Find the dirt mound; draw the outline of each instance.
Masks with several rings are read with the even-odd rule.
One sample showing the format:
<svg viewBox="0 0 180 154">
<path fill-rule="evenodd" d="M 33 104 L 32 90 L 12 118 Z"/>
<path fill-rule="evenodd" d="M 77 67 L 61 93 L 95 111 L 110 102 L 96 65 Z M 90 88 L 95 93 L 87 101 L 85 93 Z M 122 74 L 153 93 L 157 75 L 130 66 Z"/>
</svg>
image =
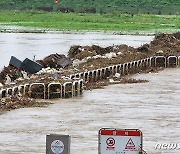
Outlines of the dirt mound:
<svg viewBox="0 0 180 154">
<path fill-rule="evenodd" d="M 109 52 L 109 48 L 107 47 L 108 48 L 103 48 L 99 46 L 95 45 L 91 45 L 93 46 L 72 46 L 68 52 L 68 57 L 75 59 L 79 59 L 81 60 L 85 58 L 86 57 L 92 56 L 90 57 L 97 55 L 101 55 Z"/>
<path fill-rule="evenodd" d="M 134 52 L 135 50 L 136 49 L 132 47 L 124 44 L 120 45 L 119 46 L 118 44 L 117 49 L 119 49 L 114 51 L 119 52 L 126 53 L 127 51 L 130 52 Z"/>
<path fill-rule="evenodd" d="M 149 43 L 150 44 L 145 44 L 140 47 L 136 48 L 131 47 L 123 44 L 124 45 L 115 45 L 104 48 L 100 47 L 96 45 L 90 46 L 81 46 L 71 47 L 71 48 L 68 53 L 73 59 L 77 59 L 81 60 L 86 57 L 90 57 L 86 63 L 83 63 L 78 66 L 77 67 L 78 70 L 83 71 L 87 69 L 87 70 L 91 70 L 119 63 L 123 63 L 135 60 L 137 60 L 153 56 L 161 55 L 164 56 L 168 56 L 172 55 L 179 56 L 180 52 L 180 48 L 179 31 L 178 33 L 172 34 L 162 34 L 155 36 L 154 40 Z M 109 58 L 105 57 L 105 58 L 100 57 L 94 59 L 93 56 L 96 55 L 101 55 L 103 56 L 108 53 L 115 53 L 116 57 Z"/>
<path fill-rule="evenodd" d="M 91 47 L 91 51 L 92 50 L 96 52 L 96 54 L 101 55 L 108 53 L 113 51 L 113 50 L 112 46 L 111 46 L 104 48 L 101 47 L 96 45 L 92 45 Z"/>
<path fill-rule="evenodd" d="M 74 58 L 75 56 L 76 55 L 81 52 L 81 46 L 71 46 L 69 51 L 68 54 L 69 59 L 70 58 Z"/>
<path fill-rule="evenodd" d="M 88 48 L 83 48 L 84 50 L 75 55 L 73 58 L 76 59 L 82 60 L 83 59 L 90 56 L 91 57 L 96 55 L 97 54 L 94 50 L 90 50 L 89 46 Z"/>
<path fill-rule="evenodd" d="M 144 45 L 138 48 L 137 49 L 138 52 L 147 53 L 149 52 L 149 49 L 150 45 L 148 44 L 144 44 Z"/>
<path fill-rule="evenodd" d="M 93 46 L 72 46 L 69 51 L 68 53 L 68 57 L 75 59 L 77 59 L 81 60 L 85 58 L 85 57 L 89 57 L 89 56 L 91 57 L 97 55 L 106 55 L 104 54 L 112 52 L 119 53 L 117 52 L 121 51 L 123 52 L 129 50 L 127 51 L 132 51 L 133 49 L 133 48 L 126 45 L 113 46 L 109 46 L 105 48 L 95 45 L 91 45 Z"/>
<path fill-rule="evenodd" d="M 163 34 L 155 36 L 155 39 L 153 41 L 152 40 L 150 44 L 153 45 L 161 45 L 163 48 L 163 46 L 167 46 L 171 47 L 172 45 L 177 43 L 178 41 L 178 39 L 172 35 L 166 34 Z M 176 35 L 175 33 L 174 35 Z"/>
<path fill-rule="evenodd" d="M 170 34 L 164 34 L 156 35 L 153 41 L 150 42 L 150 44 L 145 44 L 142 46 L 138 48 L 137 49 L 138 52 L 141 52 L 149 54 L 150 56 L 159 55 L 168 56 L 172 55 L 179 56 L 180 52 L 180 32 L 176 32 L 178 33 Z M 160 51 L 162 52 L 159 52 Z"/>
</svg>

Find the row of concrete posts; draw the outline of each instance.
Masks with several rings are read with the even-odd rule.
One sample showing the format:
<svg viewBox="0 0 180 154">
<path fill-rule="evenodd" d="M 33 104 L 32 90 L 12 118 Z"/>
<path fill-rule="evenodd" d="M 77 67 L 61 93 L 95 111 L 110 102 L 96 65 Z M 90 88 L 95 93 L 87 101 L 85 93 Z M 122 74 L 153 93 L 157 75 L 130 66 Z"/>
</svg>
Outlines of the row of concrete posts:
<svg viewBox="0 0 180 154">
<path fill-rule="evenodd" d="M 141 70 L 146 70 L 147 68 L 154 67 L 176 67 L 180 66 L 180 55 L 179 57 L 175 56 L 167 56 L 169 57 L 161 56 L 155 56 L 157 57 L 152 57 L 139 60 L 125 63 L 123 64 L 119 64 L 98 69 L 79 73 L 67 76 L 71 79 L 76 79 L 75 81 L 62 83 L 58 82 L 54 82 L 46 84 L 44 83 L 37 83 L 27 84 L 11 87 L 13 88 L 1 89 L 0 92 L 0 98 L 9 97 L 7 96 L 16 95 L 26 95 L 33 98 L 49 99 L 56 98 L 64 98 L 77 96 L 82 94 L 83 88 L 83 81 L 86 82 L 96 82 L 116 73 L 120 73 L 120 75 L 124 75 L 136 73 L 140 71 Z"/>
</svg>

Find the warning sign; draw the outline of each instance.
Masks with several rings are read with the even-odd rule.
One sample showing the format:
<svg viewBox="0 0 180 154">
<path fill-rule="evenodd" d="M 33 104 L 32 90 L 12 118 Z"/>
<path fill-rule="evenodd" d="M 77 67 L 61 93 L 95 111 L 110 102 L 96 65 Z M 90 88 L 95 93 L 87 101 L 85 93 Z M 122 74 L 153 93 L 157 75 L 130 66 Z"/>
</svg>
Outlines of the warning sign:
<svg viewBox="0 0 180 154">
<path fill-rule="evenodd" d="M 142 134 L 140 130 L 136 129 L 124 129 L 126 130 L 112 129 L 103 128 L 99 130 L 99 154 L 113 154 L 117 153 L 130 154 L 139 154 L 142 150 Z"/>
<path fill-rule="evenodd" d="M 132 139 L 130 138 L 127 143 L 125 147 L 125 150 L 136 150 L 135 144 L 134 144 Z"/>
</svg>

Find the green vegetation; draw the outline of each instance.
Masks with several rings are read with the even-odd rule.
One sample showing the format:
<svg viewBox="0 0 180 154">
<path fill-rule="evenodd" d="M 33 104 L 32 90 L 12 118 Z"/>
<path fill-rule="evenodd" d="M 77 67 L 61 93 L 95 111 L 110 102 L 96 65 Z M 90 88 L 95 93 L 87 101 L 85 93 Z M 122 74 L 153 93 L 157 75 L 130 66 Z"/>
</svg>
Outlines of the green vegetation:
<svg viewBox="0 0 180 154">
<path fill-rule="evenodd" d="M 166 16 L 148 15 L 138 14 L 140 15 L 120 14 L 102 14 L 104 15 L 97 14 L 93 14 L 71 13 L 66 13 L 44 12 L 38 12 L 34 11 L 24 12 L 14 12 L 0 12 L 0 25 L 8 25 L 29 26 L 34 27 L 49 28 L 56 29 L 61 31 L 76 30 L 87 30 L 92 31 L 90 30 L 111 31 L 123 32 L 148 31 L 157 31 L 155 32 L 169 31 L 173 30 L 176 31 L 180 29 L 180 16 Z"/>
<path fill-rule="evenodd" d="M 54 0 L 1 0 L 0 3 L 0 9 L 3 10 L 13 10 L 18 9 L 16 10 L 34 9 L 38 9 L 50 11 L 58 9 L 59 10 L 63 11 L 67 11 L 68 10 L 77 12 L 106 13 L 118 12 L 125 13 L 131 13 L 135 14 L 139 13 L 162 14 L 180 14 L 180 0 L 57 0 L 59 1 L 58 6 L 58 8 L 56 8 Z"/>
</svg>

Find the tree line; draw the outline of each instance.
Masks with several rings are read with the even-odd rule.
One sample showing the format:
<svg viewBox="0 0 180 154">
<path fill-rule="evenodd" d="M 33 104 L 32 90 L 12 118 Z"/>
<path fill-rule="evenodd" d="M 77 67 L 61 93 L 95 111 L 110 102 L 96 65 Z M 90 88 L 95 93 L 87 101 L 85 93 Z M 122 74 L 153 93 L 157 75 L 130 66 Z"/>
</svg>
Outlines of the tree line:
<svg viewBox="0 0 180 154">
<path fill-rule="evenodd" d="M 1 0 L 0 3 L 0 10 L 38 10 L 51 11 L 72 12 L 93 13 L 117 13 L 115 12 L 128 13 L 135 14 L 139 13 L 160 14 L 175 14 L 179 15 L 180 13 L 180 0 Z"/>
</svg>

